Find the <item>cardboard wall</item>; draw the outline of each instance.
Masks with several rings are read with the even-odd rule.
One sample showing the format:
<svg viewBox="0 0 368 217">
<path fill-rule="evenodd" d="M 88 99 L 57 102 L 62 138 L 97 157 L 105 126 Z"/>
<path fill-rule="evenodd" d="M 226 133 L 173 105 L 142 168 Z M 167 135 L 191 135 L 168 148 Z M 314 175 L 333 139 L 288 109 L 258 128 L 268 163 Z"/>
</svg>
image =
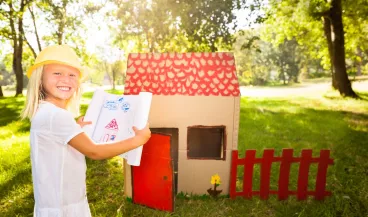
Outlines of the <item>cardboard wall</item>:
<svg viewBox="0 0 368 217">
<path fill-rule="evenodd" d="M 151 128 L 179 128 L 179 151 L 178 174 L 178 193 L 182 192 L 198 194 L 207 194 L 207 189 L 214 186 L 210 185 L 211 176 L 217 173 L 220 175 L 222 183 L 218 189 L 223 190 L 223 194 L 227 194 L 229 190 L 229 183 L 231 159 L 231 151 L 237 148 L 237 138 L 239 122 L 233 119 L 239 117 L 239 97 L 200 96 L 153 96 L 149 122 Z M 226 129 L 226 160 L 187 159 L 187 127 L 196 125 L 215 126 L 225 125 Z M 125 194 L 131 198 L 131 174 L 130 167 L 125 164 L 126 168 L 125 175 L 126 184 L 125 188 Z"/>
</svg>

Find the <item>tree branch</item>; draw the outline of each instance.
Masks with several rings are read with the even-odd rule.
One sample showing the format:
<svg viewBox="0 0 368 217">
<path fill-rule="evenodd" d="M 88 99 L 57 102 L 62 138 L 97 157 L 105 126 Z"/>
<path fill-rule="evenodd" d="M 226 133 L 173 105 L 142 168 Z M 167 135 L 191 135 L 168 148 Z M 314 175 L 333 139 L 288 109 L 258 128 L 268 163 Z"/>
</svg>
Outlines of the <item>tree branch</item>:
<svg viewBox="0 0 368 217">
<path fill-rule="evenodd" d="M 36 25 L 34 13 L 32 9 L 32 6 L 31 6 L 28 8 L 31 14 L 32 19 L 34 26 L 36 38 L 37 43 L 39 52 L 43 49 L 42 48 L 40 42 L 38 33 Z"/>
<path fill-rule="evenodd" d="M 28 46 L 31 50 L 34 57 L 35 59 L 37 56 L 37 55 L 35 51 L 27 39 L 25 35 L 24 34 L 24 39 L 26 42 Z"/>
</svg>

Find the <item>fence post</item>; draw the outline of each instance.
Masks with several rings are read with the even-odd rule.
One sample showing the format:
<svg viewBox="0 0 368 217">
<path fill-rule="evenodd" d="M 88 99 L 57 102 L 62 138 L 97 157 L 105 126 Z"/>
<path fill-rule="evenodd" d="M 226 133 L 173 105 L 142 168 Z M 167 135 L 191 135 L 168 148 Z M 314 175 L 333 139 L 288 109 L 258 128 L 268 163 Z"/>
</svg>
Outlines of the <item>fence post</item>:
<svg viewBox="0 0 368 217">
<path fill-rule="evenodd" d="M 252 188 L 253 174 L 255 159 L 256 150 L 247 150 L 246 153 L 245 157 L 244 172 L 243 185 L 243 189 L 244 197 L 250 199 L 252 196 Z"/>
<path fill-rule="evenodd" d="M 236 196 L 236 185 L 237 177 L 238 159 L 238 150 L 233 150 L 232 153 L 232 160 L 231 169 L 230 186 L 230 198 L 234 199 Z"/>
<path fill-rule="evenodd" d="M 320 156 L 319 161 L 317 175 L 316 180 L 316 184 L 315 199 L 318 200 L 323 200 L 326 195 L 328 195 L 326 191 L 325 190 L 326 186 L 326 182 L 328 165 L 333 164 L 333 160 L 329 158 L 330 156 L 330 150 L 321 150 L 320 152 Z"/>
<path fill-rule="evenodd" d="M 278 185 L 279 185 L 278 194 L 278 199 L 280 200 L 284 200 L 288 198 L 289 194 L 289 188 L 290 172 L 291 164 L 293 161 L 293 149 L 283 149 L 282 154 L 282 156 L 280 166 L 279 180 Z"/>
<path fill-rule="evenodd" d="M 304 200 L 307 198 L 308 194 L 308 180 L 309 170 L 312 159 L 312 150 L 308 149 L 304 149 L 306 150 L 302 150 L 301 154 L 299 170 L 298 182 L 297 195 L 297 199 L 300 200 Z"/>
<path fill-rule="evenodd" d="M 260 187 L 260 198 L 265 200 L 269 198 L 270 184 L 271 168 L 274 158 L 274 149 L 265 149 L 263 155 L 263 157 L 261 161 L 261 168 Z"/>
</svg>

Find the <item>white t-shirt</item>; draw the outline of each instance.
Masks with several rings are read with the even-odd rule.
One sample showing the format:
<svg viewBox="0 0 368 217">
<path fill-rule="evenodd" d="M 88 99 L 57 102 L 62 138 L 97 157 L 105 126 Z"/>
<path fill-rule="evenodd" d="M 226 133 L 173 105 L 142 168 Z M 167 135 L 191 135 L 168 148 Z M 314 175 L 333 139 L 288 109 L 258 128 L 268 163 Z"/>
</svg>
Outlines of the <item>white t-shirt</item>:
<svg viewBox="0 0 368 217">
<path fill-rule="evenodd" d="M 85 182 L 86 176 L 86 169 L 85 156 L 68 144 L 71 139 L 77 135 L 83 132 L 81 128 L 74 119 L 72 113 L 64 109 L 60 108 L 49 102 L 42 101 L 39 105 L 37 112 L 31 122 L 30 138 L 31 150 L 32 174 L 35 200 L 34 217 L 89 217 L 91 216 L 86 194 L 86 186 Z"/>
</svg>

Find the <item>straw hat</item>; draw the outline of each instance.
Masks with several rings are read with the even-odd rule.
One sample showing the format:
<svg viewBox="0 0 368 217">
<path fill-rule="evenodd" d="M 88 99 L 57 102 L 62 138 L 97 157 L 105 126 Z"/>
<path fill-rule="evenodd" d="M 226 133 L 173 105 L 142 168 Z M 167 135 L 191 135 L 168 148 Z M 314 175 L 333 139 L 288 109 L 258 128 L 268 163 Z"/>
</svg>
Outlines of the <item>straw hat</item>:
<svg viewBox="0 0 368 217">
<path fill-rule="evenodd" d="M 56 63 L 59 64 L 67 65 L 75 68 L 79 70 L 80 74 L 81 80 L 85 80 L 88 74 L 86 68 L 82 66 L 80 62 L 78 57 L 72 48 L 67 45 L 55 45 L 44 48 L 38 55 L 33 66 L 32 66 L 28 69 L 26 74 L 29 79 L 31 75 L 34 70 L 38 67 L 43 65 Z"/>
</svg>

